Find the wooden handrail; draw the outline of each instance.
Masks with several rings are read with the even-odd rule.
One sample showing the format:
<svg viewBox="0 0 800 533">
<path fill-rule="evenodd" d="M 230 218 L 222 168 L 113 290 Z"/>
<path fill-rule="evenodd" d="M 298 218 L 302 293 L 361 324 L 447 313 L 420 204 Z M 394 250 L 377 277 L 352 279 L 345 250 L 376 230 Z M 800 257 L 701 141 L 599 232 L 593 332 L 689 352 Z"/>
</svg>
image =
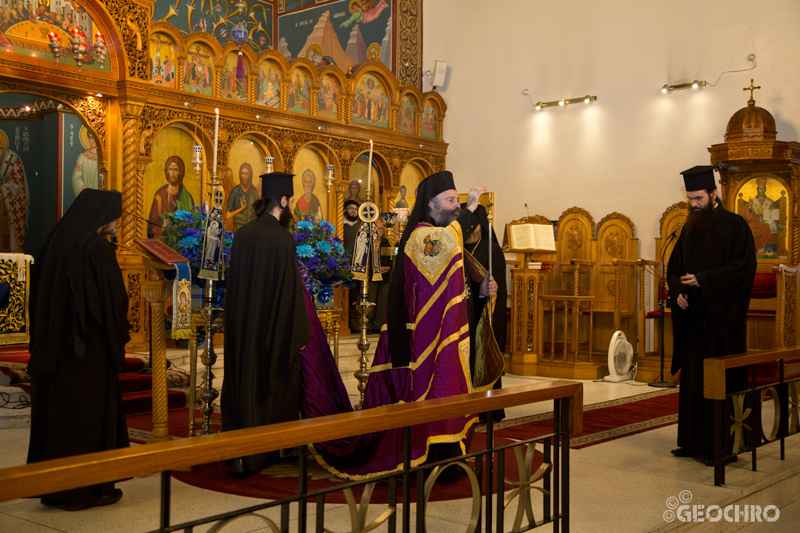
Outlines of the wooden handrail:
<svg viewBox="0 0 800 533">
<path fill-rule="evenodd" d="M 724 400 L 726 396 L 725 371 L 729 369 L 743 367 L 761 363 L 773 362 L 788 359 L 800 359 L 800 346 L 791 346 L 765 351 L 761 351 L 710 358 L 704 360 L 704 397 L 713 400 Z"/>
<path fill-rule="evenodd" d="M 543 401 L 573 398 L 570 416 L 570 434 L 582 433 L 583 385 L 577 382 L 555 381 L 539 384 L 460 395 L 414 403 L 392 405 L 347 413 L 165 442 L 34 463 L 0 470 L 0 502 L 151 474 L 260 453 L 424 423 Z"/>
<path fill-rule="evenodd" d="M 595 265 L 595 261 L 590 260 L 576 259 L 571 259 L 570 262 L 571 265 L 593 266 Z"/>
</svg>

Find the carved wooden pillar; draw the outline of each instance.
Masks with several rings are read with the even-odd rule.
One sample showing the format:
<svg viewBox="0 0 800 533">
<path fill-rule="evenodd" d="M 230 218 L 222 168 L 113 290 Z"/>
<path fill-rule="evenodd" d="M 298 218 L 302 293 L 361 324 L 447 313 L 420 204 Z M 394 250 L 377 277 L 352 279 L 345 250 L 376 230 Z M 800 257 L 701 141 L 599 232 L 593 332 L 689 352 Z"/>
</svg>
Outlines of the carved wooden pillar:
<svg viewBox="0 0 800 533">
<path fill-rule="evenodd" d="M 150 280 L 142 283 L 142 293 L 150 304 L 151 314 L 152 348 L 151 354 L 152 374 L 152 419 L 153 429 L 152 436 L 148 443 L 160 442 L 170 440 L 168 425 L 167 396 L 167 365 L 165 341 L 164 315 L 165 303 L 171 297 L 172 287 L 172 282 L 163 279 L 160 268 L 168 266 L 156 261 L 151 260 L 147 262 L 150 267 Z"/>
<path fill-rule="evenodd" d="M 399 128 L 399 119 L 400 107 L 399 103 L 391 104 L 390 111 L 390 124 L 389 126 L 390 130 L 397 131 Z"/>
<path fill-rule="evenodd" d="M 122 120 L 122 178 L 119 182 L 123 198 L 123 213 L 121 218 L 120 241 L 121 245 L 118 256 L 129 301 L 128 318 L 131 326 L 130 333 L 131 339 L 126 348 L 133 350 L 144 350 L 148 349 L 149 325 L 147 321 L 147 305 L 142 293 L 142 287 L 147 278 L 147 272 L 133 243 L 133 239 L 145 237 L 144 224 L 127 213 L 144 216 L 144 170 L 139 167 L 139 146 L 141 125 L 139 120 L 144 105 L 137 102 L 123 102 L 120 106 L 120 113 Z"/>
<path fill-rule="evenodd" d="M 343 238 L 343 228 L 344 218 L 343 214 L 344 196 L 348 187 L 348 183 L 337 183 L 331 188 L 334 190 L 335 198 L 335 202 L 329 205 L 335 205 L 335 212 L 334 216 L 329 216 L 330 221 L 335 225 L 337 235 Z"/>
<path fill-rule="evenodd" d="M 133 250 L 133 240 L 142 237 L 141 224 L 132 216 L 126 213 L 133 213 L 141 216 L 144 212 L 144 175 L 140 174 L 138 169 L 140 126 L 139 120 L 143 107 L 140 103 L 126 102 L 120 105 L 123 124 L 123 178 L 122 182 L 123 208 L 123 214 L 121 224 L 121 244 L 129 250 Z M 136 252 L 124 251 L 129 254 Z"/>
<path fill-rule="evenodd" d="M 791 254 L 790 258 L 792 266 L 797 266 L 800 262 L 800 203 L 798 197 L 798 183 L 800 183 L 800 165 L 790 162 L 789 166 L 791 170 L 794 190 L 792 195 L 793 201 L 791 208 L 791 217 L 790 222 L 791 232 L 790 236 L 791 242 Z"/>
<path fill-rule="evenodd" d="M 310 114 L 310 115 L 316 117 L 318 114 L 318 100 L 319 88 L 315 87 L 311 90 Z"/>
</svg>

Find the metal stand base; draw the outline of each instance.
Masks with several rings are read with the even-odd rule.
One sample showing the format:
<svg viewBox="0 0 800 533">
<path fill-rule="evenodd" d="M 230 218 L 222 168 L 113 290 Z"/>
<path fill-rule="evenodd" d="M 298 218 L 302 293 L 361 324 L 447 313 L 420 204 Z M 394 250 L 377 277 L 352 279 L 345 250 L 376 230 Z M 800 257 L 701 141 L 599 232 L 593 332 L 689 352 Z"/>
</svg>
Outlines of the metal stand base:
<svg viewBox="0 0 800 533">
<path fill-rule="evenodd" d="M 674 388 L 678 385 L 663 381 L 656 381 L 658 382 L 653 382 L 647 385 L 652 387 L 667 388 Z"/>
</svg>

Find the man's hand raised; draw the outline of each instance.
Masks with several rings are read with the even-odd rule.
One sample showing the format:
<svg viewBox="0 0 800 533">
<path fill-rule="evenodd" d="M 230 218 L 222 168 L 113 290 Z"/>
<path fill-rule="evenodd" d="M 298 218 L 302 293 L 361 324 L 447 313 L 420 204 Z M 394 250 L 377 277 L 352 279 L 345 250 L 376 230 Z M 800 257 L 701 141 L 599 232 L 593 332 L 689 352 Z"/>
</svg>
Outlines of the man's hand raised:
<svg viewBox="0 0 800 533">
<path fill-rule="evenodd" d="M 475 211 L 479 203 L 480 196 L 488 191 L 485 186 L 475 186 L 470 189 L 468 196 L 467 205 L 467 209 L 473 212 Z"/>
</svg>

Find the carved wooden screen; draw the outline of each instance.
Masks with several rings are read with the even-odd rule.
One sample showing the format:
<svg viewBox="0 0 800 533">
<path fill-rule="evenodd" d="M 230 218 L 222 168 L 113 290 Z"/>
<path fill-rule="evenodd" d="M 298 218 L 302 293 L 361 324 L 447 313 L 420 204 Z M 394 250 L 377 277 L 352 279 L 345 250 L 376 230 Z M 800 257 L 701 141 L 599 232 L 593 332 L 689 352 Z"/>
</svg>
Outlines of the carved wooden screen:
<svg viewBox="0 0 800 533">
<path fill-rule="evenodd" d="M 683 201 L 674 204 L 665 210 L 661 217 L 660 221 L 659 236 L 656 240 L 656 251 L 657 257 L 652 258 L 657 261 L 661 260 L 662 245 L 675 229 L 683 226 L 688 216 L 688 203 Z M 679 228 L 675 235 L 667 245 L 663 256 L 665 262 L 668 262 L 671 253 L 675 243 L 682 230 Z"/>
<path fill-rule="evenodd" d="M 573 294 L 573 275 L 574 267 L 569 263 L 572 259 L 593 261 L 593 245 L 595 225 L 591 214 L 579 207 L 573 207 L 561 213 L 557 227 L 557 255 L 555 272 L 550 289 L 551 294 Z M 584 291 L 589 289 L 591 269 L 583 268 L 580 273 L 579 290 Z"/>
<path fill-rule="evenodd" d="M 635 228 L 633 223 L 626 215 L 614 212 L 601 219 L 597 226 L 596 254 L 597 262 L 592 275 L 592 291 L 597 300 L 596 311 L 612 311 L 617 307 L 626 312 L 633 310 L 635 306 L 637 288 L 637 267 L 619 269 L 620 279 L 616 280 L 616 270 L 612 264 L 613 259 L 635 261 L 638 257 L 638 241 L 635 237 Z M 617 281 L 621 284 L 618 297 L 615 289 Z M 621 301 L 616 302 L 617 296 Z"/>
</svg>

